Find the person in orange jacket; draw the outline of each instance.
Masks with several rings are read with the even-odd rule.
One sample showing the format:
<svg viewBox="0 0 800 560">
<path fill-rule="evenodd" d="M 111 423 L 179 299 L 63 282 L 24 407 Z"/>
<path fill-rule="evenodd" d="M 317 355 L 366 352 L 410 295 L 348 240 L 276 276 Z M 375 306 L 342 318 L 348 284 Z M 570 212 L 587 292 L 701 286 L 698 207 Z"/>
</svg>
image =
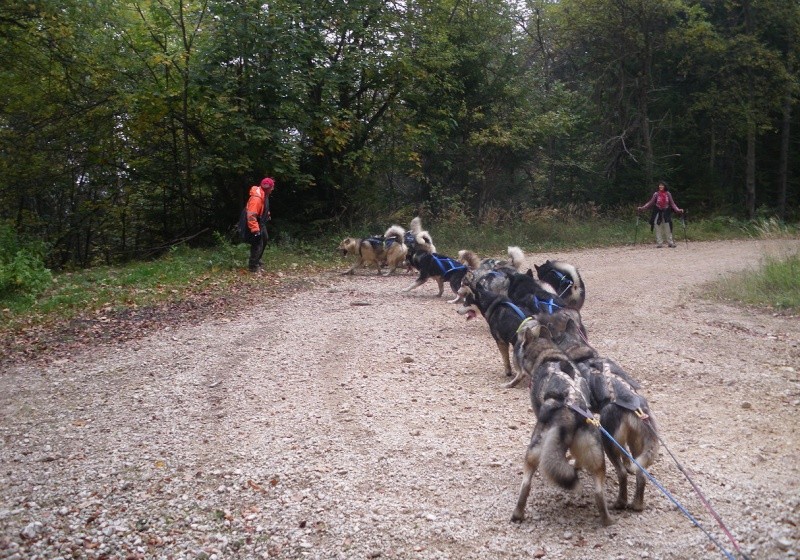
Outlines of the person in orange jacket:
<svg viewBox="0 0 800 560">
<path fill-rule="evenodd" d="M 245 208 L 245 218 L 249 242 L 251 246 L 248 267 L 251 272 L 260 272 L 264 269 L 261 261 L 264 251 L 267 237 L 266 222 L 271 219 L 269 207 L 269 197 L 275 186 L 274 178 L 266 177 L 257 185 L 250 187 L 249 198 Z"/>
</svg>

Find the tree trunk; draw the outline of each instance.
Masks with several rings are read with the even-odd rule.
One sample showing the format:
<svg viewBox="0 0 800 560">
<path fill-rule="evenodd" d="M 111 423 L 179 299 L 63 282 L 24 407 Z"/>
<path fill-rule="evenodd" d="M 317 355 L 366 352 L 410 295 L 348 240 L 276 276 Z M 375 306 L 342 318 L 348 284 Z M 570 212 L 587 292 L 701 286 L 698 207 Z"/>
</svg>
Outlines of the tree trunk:
<svg viewBox="0 0 800 560">
<path fill-rule="evenodd" d="M 652 185 L 654 181 L 653 174 L 653 160 L 654 160 L 648 114 L 648 100 L 647 83 L 639 84 L 639 116 L 642 144 L 645 154 L 645 179 L 647 185 Z"/>
<path fill-rule="evenodd" d="M 745 185 L 746 189 L 745 194 L 745 205 L 748 219 L 753 219 L 755 216 L 755 158 L 756 128 L 754 94 L 752 88 L 748 95 L 747 127 L 746 138 L 747 147 L 746 164 Z M 742 3 L 744 18 L 745 29 L 748 35 L 753 35 L 753 25 L 750 2 L 751 1 L 747 0 Z M 753 83 L 753 76 L 748 76 L 748 83 Z"/>
<path fill-rule="evenodd" d="M 778 217 L 783 221 L 786 217 L 786 203 L 788 176 L 788 170 L 790 139 L 791 108 L 792 102 L 792 94 L 788 92 L 783 101 L 782 110 L 781 145 L 780 149 L 779 172 L 778 197 L 777 201 Z"/>
<path fill-rule="evenodd" d="M 755 161 L 756 127 L 754 117 L 750 117 L 748 121 L 747 134 L 746 176 L 746 187 L 745 200 L 747 216 L 750 220 L 755 217 Z"/>
<path fill-rule="evenodd" d="M 649 93 L 651 88 L 652 78 L 652 49 L 650 32 L 646 25 L 643 25 L 642 30 L 645 41 L 645 45 L 641 70 L 642 74 L 637 81 L 639 100 L 639 117 L 642 141 L 642 146 L 644 150 L 645 164 L 645 179 L 647 185 L 652 185 L 654 181 L 653 173 L 654 159 L 649 118 Z"/>
<path fill-rule="evenodd" d="M 716 160 L 717 140 L 715 130 L 715 124 L 712 119 L 710 129 L 709 152 L 709 172 L 712 176 L 715 169 Z"/>
</svg>

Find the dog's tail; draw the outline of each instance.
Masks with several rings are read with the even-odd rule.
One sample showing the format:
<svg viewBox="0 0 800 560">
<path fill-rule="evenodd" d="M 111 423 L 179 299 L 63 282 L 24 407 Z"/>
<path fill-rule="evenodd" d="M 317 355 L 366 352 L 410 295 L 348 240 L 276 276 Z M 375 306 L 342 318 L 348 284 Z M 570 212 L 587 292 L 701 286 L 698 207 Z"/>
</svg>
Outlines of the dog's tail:
<svg viewBox="0 0 800 560">
<path fill-rule="evenodd" d="M 431 237 L 427 231 L 420 231 L 416 236 L 416 241 L 419 248 L 430 253 L 435 253 L 436 249 L 434 245 Z"/>
<path fill-rule="evenodd" d="M 418 216 L 414 218 L 413 218 L 411 222 L 410 221 L 410 226 L 409 230 L 414 234 L 419 234 L 422 230 L 421 218 Z"/>
<path fill-rule="evenodd" d="M 476 254 L 472 251 L 468 250 L 460 250 L 458 253 L 458 261 L 472 269 L 477 269 L 480 265 L 480 260 Z"/>
<path fill-rule="evenodd" d="M 636 458 L 637 462 L 645 468 L 653 464 L 658 457 L 660 441 L 657 434 L 658 430 L 654 416 L 649 408 L 644 407 L 648 417 L 646 421 L 650 426 L 644 425 L 645 421 L 633 414 L 629 414 L 626 416 L 631 417 L 631 421 L 639 424 L 637 432 L 641 438 L 641 452 Z"/>
<path fill-rule="evenodd" d="M 563 488 L 570 490 L 574 488 L 578 481 L 577 470 L 567 461 L 566 454 L 570 445 L 570 440 L 575 428 L 575 420 L 572 414 L 566 409 L 562 407 L 553 415 L 552 424 L 543 435 L 543 441 L 541 465 L 542 472 L 552 481 Z"/>
<path fill-rule="evenodd" d="M 508 246 L 508 254 L 511 265 L 519 272 L 522 268 L 524 259 L 524 254 L 520 247 L 516 246 Z"/>
<path fill-rule="evenodd" d="M 574 308 L 580 310 L 585 300 L 585 286 L 581 276 L 576 267 L 568 263 L 561 261 L 554 261 L 552 267 L 570 278 L 573 284 L 570 287 L 569 294 L 564 294 L 564 298 L 573 303 Z"/>
<path fill-rule="evenodd" d="M 388 239 L 393 238 L 398 242 L 403 242 L 405 234 L 405 229 L 398 225 L 393 225 L 388 228 L 384 234 L 384 238 Z"/>
</svg>

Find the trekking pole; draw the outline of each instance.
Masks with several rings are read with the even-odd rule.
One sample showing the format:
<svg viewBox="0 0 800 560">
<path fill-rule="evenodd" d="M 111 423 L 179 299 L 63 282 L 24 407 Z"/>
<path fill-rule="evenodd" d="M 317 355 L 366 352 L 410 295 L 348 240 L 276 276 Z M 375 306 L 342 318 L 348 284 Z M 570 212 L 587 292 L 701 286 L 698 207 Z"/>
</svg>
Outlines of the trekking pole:
<svg viewBox="0 0 800 560">
<path fill-rule="evenodd" d="M 687 248 L 688 246 L 688 239 L 686 225 L 686 215 L 687 211 L 685 209 L 681 215 L 681 220 L 683 225 L 685 241 Z"/>
<path fill-rule="evenodd" d="M 638 210 L 636 212 L 636 222 L 635 231 L 634 246 L 636 246 L 638 237 L 639 221 L 640 218 Z"/>
</svg>

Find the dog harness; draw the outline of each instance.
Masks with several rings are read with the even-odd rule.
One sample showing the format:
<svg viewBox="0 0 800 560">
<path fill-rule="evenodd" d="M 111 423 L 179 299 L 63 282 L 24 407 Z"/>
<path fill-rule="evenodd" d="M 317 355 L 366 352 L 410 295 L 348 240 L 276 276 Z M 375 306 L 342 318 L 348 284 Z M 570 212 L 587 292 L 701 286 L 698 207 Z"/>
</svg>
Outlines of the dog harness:
<svg viewBox="0 0 800 560">
<path fill-rule="evenodd" d="M 511 309 L 524 321 L 529 318 L 519 307 L 509 300 L 505 300 L 500 303 Z"/>
<path fill-rule="evenodd" d="M 387 248 L 391 247 L 393 244 L 399 242 L 393 237 L 385 238 L 382 236 L 374 235 L 363 239 L 366 241 L 374 248 L 380 247 Z"/>
<path fill-rule="evenodd" d="M 545 311 L 550 315 L 554 314 L 556 310 L 564 308 L 557 304 L 552 297 L 548 300 L 540 299 L 535 295 L 531 295 L 535 308 Z"/>
<path fill-rule="evenodd" d="M 555 275 L 559 281 L 558 289 L 561 290 L 558 294 L 559 297 L 563 297 L 564 293 L 565 293 L 573 286 L 574 282 L 571 278 L 557 270 L 553 269 L 550 272 Z M 563 290 L 560 289 L 564 286 Z"/>
<path fill-rule="evenodd" d="M 384 238 L 381 236 L 371 236 L 369 237 L 364 239 L 364 241 L 368 241 L 367 242 L 374 247 L 379 246 L 383 246 L 385 242 Z"/>
<path fill-rule="evenodd" d="M 449 257 L 448 257 L 434 253 L 431 253 L 432 257 L 439 267 L 445 280 L 456 271 L 466 269 L 466 266 Z"/>
</svg>

